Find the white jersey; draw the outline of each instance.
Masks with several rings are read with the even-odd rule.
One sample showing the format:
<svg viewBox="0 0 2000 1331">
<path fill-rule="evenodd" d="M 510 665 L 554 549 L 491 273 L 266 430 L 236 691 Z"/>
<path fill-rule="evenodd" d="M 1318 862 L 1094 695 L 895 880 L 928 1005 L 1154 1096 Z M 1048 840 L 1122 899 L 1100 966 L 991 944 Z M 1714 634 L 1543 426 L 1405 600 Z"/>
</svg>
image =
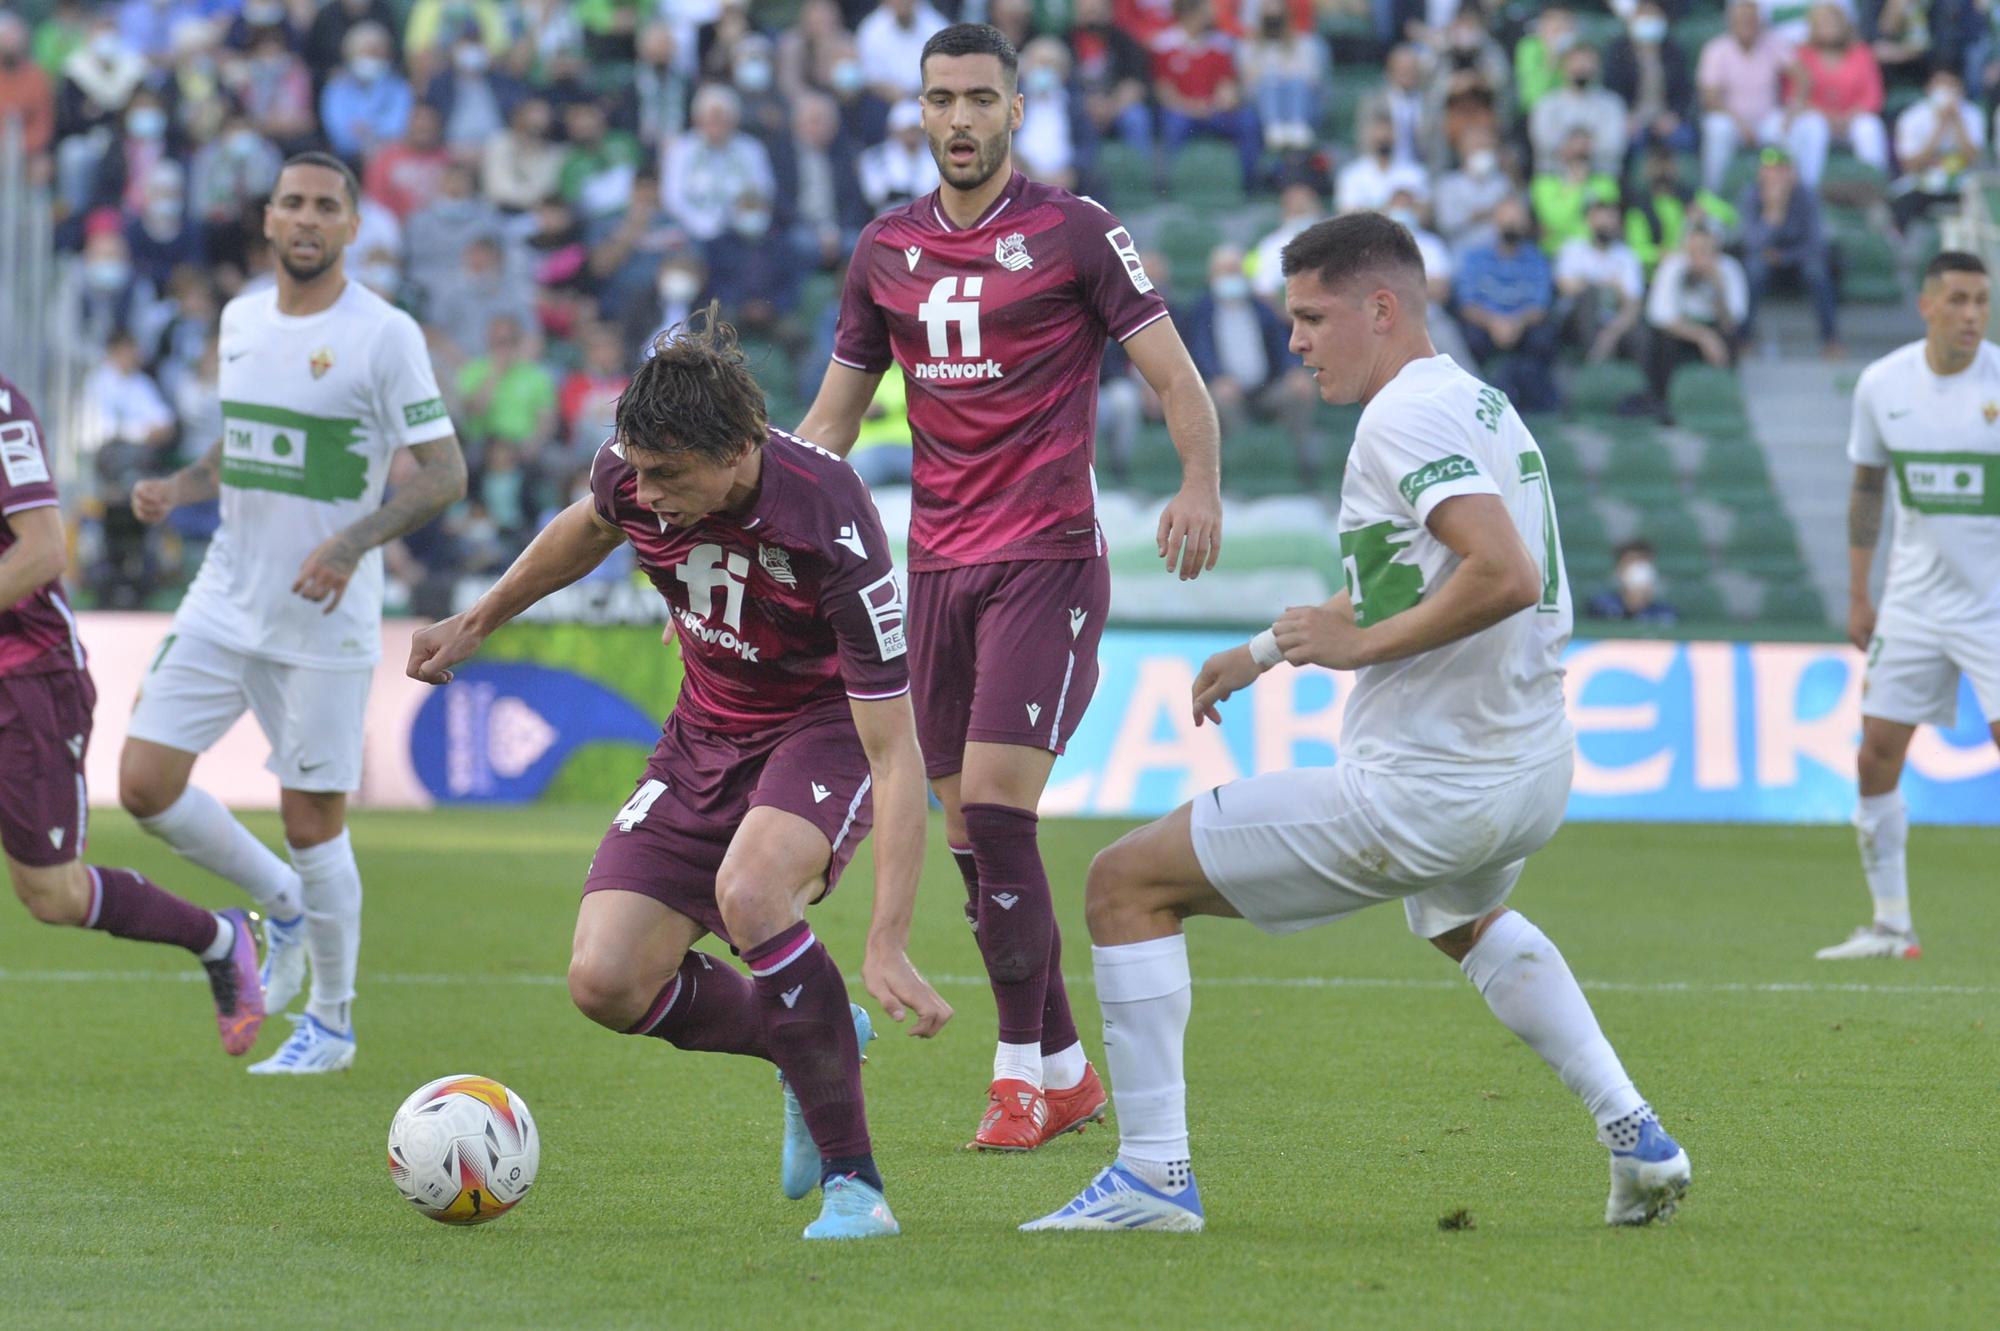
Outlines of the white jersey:
<svg viewBox="0 0 2000 1331">
<path fill-rule="evenodd" d="M 1438 503 L 1458 495 L 1487 494 L 1501 497 L 1543 577 L 1538 604 L 1468 637 L 1406 659 L 1359 669 L 1343 718 L 1341 761 L 1404 774 L 1512 774 L 1567 753 L 1574 741 L 1566 713 L 1561 658 L 1573 621 L 1549 476 L 1542 453 L 1505 396 L 1441 355 L 1412 361 L 1369 402 L 1359 421 L 1342 488 L 1339 537 L 1346 582 L 1359 624 L 1365 628 L 1412 608 L 1447 580 L 1461 561 L 1425 524 Z"/>
<path fill-rule="evenodd" d="M 1929 369 L 1922 340 L 1903 347 L 1874 362 L 1861 375 L 1855 391 L 1849 457 L 1855 464 L 1892 470 L 1896 520 L 1880 620 L 1949 626 L 2000 620 L 2000 347 L 1983 341 L 1974 362 L 1958 374 L 1941 376 Z"/>
<path fill-rule="evenodd" d="M 420 331 L 414 320 L 351 278 L 336 301 L 321 313 L 297 318 L 279 313 L 275 287 L 241 295 L 224 307 L 220 329 L 220 392 L 223 420 L 219 530 L 175 618 L 175 631 L 269 660 L 314 667 L 369 666 L 379 659 L 384 576 L 380 548 L 366 552 L 333 613 L 291 591 L 302 565 L 319 545 L 380 507 L 391 455 L 398 446 L 438 440 L 454 433 Z"/>
</svg>

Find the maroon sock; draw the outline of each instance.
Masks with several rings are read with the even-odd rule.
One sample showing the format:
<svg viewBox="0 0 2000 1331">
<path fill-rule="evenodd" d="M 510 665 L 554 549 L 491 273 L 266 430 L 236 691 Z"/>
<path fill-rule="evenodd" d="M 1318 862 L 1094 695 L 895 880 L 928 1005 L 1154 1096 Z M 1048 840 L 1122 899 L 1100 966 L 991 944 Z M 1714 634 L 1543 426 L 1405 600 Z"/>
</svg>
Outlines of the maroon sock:
<svg viewBox="0 0 2000 1331">
<path fill-rule="evenodd" d="M 763 1029 L 770 1053 L 798 1098 L 808 1126 L 824 1160 L 870 1156 L 871 1149 L 860 1079 L 860 1054 L 844 977 L 803 920 L 744 952 L 763 1011 Z"/>
<path fill-rule="evenodd" d="M 762 1007 L 753 981 L 732 967 L 697 950 L 687 953 L 678 972 L 661 991 L 645 1016 L 625 1033 L 656 1037 L 684 1050 L 738 1054 L 770 1060 L 772 1056 L 764 1036 Z"/>
<path fill-rule="evenodd" d="M 1072 1015 L 1060 966 L 1062 947 L 1060 930 L 1052 923 L 1046 988 L 1042 1019 L 1041 1050 L 1044 1056 L 1055 1054 L 1078 1043 L 1079 1037 Z"/>
<path fill-rule="evenodd" d="M 1035 813 L 994 804 L 967 804 L 962 811 L 978 865 L 980 896 L 977 936 L 996 1003 L 999 1041 L 1011 1044 L 1039 1044 L 1043 1037 L 1043 1020 L 1049 985 L 1049 964 L 1057 938 L 1049 887 L 1039 854 Z"/>
<path fill-rule="evenodd" d="M 84 926 L 124 938 L 173 944 L 200 955 L 215 942 L 220 927 L 216 915 L 169 892 L 133 870 L 91 866 L 88 871 L 92 887 L 92 901 Z"/>
<path fill-rule="evenodd" d="M 967 898 L 964 910 L 969 927 L 976 932 L 978 925 L 979 882 L 976 859 L 972 850 L 951 846 L 950 850 L 964 883 Z"/>
</svg>

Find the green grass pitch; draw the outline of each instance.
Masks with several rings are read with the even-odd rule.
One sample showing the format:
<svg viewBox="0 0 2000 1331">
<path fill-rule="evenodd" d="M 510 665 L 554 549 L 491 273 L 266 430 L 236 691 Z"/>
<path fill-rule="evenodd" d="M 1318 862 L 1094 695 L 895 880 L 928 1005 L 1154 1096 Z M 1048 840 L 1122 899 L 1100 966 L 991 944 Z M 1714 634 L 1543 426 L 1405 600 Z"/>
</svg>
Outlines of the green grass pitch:
<svg viewBox="0 0 2000 1331">
<path fill-rule="evenodd" d="M 1562 946 L 1636 1080 L 1692 1154 L 1696 1185 L 1677 1219 L 1646 1231 L 1610 1231 L 1600 1224 L 1607 1169 L 1586 1117 L 1537 1059 L 1494 1022 L 1448 961 L 1409 937 L 1394 907 L 1284 941 L 1211 920 L 1190 929 L 1196 990 L 1188 1062 L 1195 1155 L 1211 1225 L 1204 1236 L 1017 1235 L 1013 1225 L 1063 1203 L 1112 1154 L 1116 1130 L 1094 1129 L 1024 1157 L 965 1154 L 990 1069 L 993 1014 L 939 836 L 912 951 L 959 1011 L 937 1042 L 913 1042 L 885 1021 L 865 1076 L 877 1148 L 904 1237 L 828 1248 L 796 1238 L 817 1202 L 786 1203 L 777 1186 L 778 1093 L 768 1066 L 611 1035 L 575 1013 L 562 986 L 578 883 L 608 809 L 362 815 L 354 832 L 368 891 L 356 1068 L 321 1080 L 251 1079 L 218 1049 L 199 972 L 173 951 L 38 926 L 17 910 L 0 935 L 0 1318 L 5 1327 L 895 1327 L 1964 1328 L 2000 1325 L 1994 1096 L 2000 1068 L 1994 832 L 1918 829 L 1911 874 L 1928 953 L 1920 963 L 1815 964 L 1810 951 L 1843 935 L 1865 908 L 1849 831 L 1573 825 L 1532 864 L 1514 901 Z M 417 1084 L 452 1071 L 490 1074 L 517 1088 L 538 1115 L 544 1156 L 537 1188 L 513 1215 L 473 1230 L 429 1223 L 395 1195 L 382 1164 L 389 1115 Z M 1050 822 L 1044 842 L 1069 941 L 1066 964 L 1089 1049 L 1099 1046 L 1079 896 L 1084 866 L 1118 825 Z M 106 811 L 91 858 L 141 867 L 210 905 L 235 898 Z M 870 883 L 865 854 L 843 890 L 813 916 L 838 960 L 857 972 Z"/>
</svg>

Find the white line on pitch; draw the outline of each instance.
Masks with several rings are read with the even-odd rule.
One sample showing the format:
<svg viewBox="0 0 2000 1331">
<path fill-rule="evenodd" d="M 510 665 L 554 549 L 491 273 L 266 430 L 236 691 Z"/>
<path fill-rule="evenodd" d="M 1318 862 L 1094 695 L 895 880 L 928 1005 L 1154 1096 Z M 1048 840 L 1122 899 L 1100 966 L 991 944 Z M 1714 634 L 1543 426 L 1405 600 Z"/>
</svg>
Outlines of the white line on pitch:
<svg viewBox="0 0 2000 1331">
<path fill-rule="evenodd" d="M 1858 982 L 1706 982 L 1684 981 L 1646 982 L 1584 980 L 1581 987 L 1589 991 L 1658 994 L 1830 994 L 1944 996 L 1988 996 L 2000 994 L 2000 986 L 1885 984 Z M 1466 981 L 1444 978 L 1317 976 L 1277 977 L 1270 976 L 1196 977 L 1192 981 L 1198 988 L 1454 990 L 1466 988 Z M 206 974 L 194 970 L 146 971 L 22 970 L 0 968 L 0 983 L 206 982 Z M 474 973 L 446 974 L 396 973 L 362 973 L 362 985 L 449 986 L 506 985 L 553 987 L 567 983 L 562 976 L 530 974 L 483 975 Z M 944 974 L 928 976 L 932 983 L 952 987 L 985 987 L 987 977 Z M 1067 986 L 1091 986 L 1094 980 L 1088 975 L 1065 974 Z M 849 985 L 860 984 L 858 976 L 847 976 Z"/>
</svg>

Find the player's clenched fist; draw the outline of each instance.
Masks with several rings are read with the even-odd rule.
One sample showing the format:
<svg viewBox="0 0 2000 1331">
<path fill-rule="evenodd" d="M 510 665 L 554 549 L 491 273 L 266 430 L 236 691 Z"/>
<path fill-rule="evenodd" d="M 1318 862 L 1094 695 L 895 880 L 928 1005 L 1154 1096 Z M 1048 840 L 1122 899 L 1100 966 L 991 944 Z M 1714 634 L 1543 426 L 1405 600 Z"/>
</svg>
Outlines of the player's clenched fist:
<svg viewBox="0 0 2000 1331">
<path fill-rule="evenodd" d="M 406 670 L 409 677 L 433 685 L 449 683 L 453 677 L 451 667 L 473 656 L 483 643 L 485 635 L 468 627 L 464 613 L 441 621 L 417 632 L 414 636 Z"/>
<path fill-rule="evenodd" d="M 131 505 L 134 515 L 143 523 L 151 525 L 166 519 L 177 505 L 172 477 L 140 479 L 134 486 L 131 493 Z"/>
</svg>

